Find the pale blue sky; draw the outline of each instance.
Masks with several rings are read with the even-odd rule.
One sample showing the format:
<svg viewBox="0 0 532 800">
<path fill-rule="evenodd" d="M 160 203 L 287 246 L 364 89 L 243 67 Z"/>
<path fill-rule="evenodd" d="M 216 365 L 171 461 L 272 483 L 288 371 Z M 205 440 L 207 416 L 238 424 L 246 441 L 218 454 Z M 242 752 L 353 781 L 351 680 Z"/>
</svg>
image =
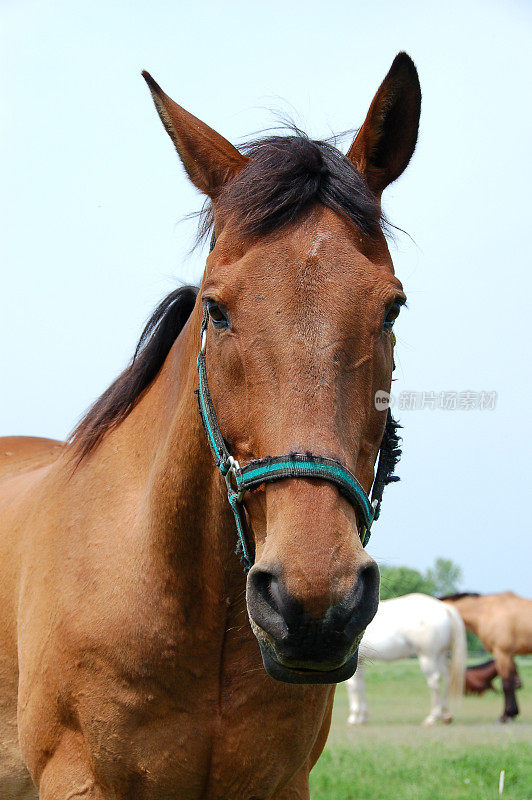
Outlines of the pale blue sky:
<svg viewBox="0 0 532 800">
<path fill-rule="evenodd" d="M 0 434 L 30 434 L 63 438 L 89 403 L 110 383 L 130 357 L 143 324 L 156 302 L 180 280 L 199 280 L 206 253 L 189 256 L 194 224 L 176 222 L 202 202 L 188 183 L 156 114 L 140 71 L 146 67 L 173 98 L 236 143 L 272 122 L 271 108 L 287 111 L 315 137 L 359 126 L 376 89 L 399 49 L 408 51 L 418 65 L 423 93 L 420 141 L 409 170 L 384 196 L 387 216 L 416 240 L 400 234 L 391 252 L 410 301 L 398 325 L 396 392 L 496 391 L 499 397 L 494 411 L 399 411 L 405 430 L 400 484 L 390 487 L 369 550 L 378 560 L 425 569 L 439 555 L 453 558 L 464 568 L 464 588 L 483 591 L 511 589 L 531 596 L 530 367 L 529 229 L 531 173 L 530 50 L 532 6 L 515 0 L 456 2 L 315 2 L 311 0 L 141 3 L 63 0 L 2 0 L 0 7 L 1 127 L 1 353 Z"/>
</svg>

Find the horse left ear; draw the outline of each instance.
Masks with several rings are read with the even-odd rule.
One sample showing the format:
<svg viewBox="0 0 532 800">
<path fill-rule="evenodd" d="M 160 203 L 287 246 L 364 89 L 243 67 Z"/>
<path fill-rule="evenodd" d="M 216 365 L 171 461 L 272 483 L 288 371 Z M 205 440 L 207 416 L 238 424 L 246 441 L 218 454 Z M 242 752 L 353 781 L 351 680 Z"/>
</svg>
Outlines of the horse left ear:
<svg viewBox="0 0 532 800">
<path fill-rule="evenodd" d="M 248 161 L 232 144 L 214 130 L 173 101 L 161 88 L 147 71 L 143 71 L 142 74 L 148 85 L 158 113 L 165 128 L 173 142 L 190 179 L 200 191 L 214 200 L 226 183 L 236 176 Z"/>
<path fill-rule="evenodd" d="M 400 176 L 408 164 L 414 151 L 417 141 L 421 104 L 421 90 L 416 68 L 411 58 L 402 51 L 395 58 L 389 71 L 374 97 L 366 118 L 355 139 L 347 155 L 364 177 L 374 193 L 379 196 L 386 187 Z"/>
</svg>

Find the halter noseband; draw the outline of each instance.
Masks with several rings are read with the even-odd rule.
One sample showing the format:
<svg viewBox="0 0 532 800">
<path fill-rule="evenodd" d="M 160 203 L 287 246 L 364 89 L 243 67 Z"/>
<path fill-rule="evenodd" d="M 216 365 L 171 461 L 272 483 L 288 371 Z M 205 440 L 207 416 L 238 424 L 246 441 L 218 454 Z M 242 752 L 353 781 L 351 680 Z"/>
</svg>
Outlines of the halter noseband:
<svg viewBox="0 0 532 800">
<path fill-rule="evenodd" d="M 243 503 L 244 493 L 266 483 L 289 478 L 313 478 L 332 482 L 359 514 L 360 536 L 364 548 L 368 544 L 372 524 L 379 516 L 383 491 L 386 480 L 381 456 L 382 444 L 379 453 L 379 464 L 370 499 L 355 476 L 337 460 L 306 453 L 302 454 L 296 453 L 254 460 L 241 467 L 229 452 L 219 426 L 208 385 L 206 367 L 206 339 L 209 315 L 204 307 L 201 329 L 201 347 L 197 361 L 199 380 L 198 399 L 200 413 L 210 446 L 218 467 L 226 482 L 229 503 L 233 511 L 242 552 L 242 558 L 246 573 L 252 567 L 254 558 L 248 541 Z"/>
</svg>

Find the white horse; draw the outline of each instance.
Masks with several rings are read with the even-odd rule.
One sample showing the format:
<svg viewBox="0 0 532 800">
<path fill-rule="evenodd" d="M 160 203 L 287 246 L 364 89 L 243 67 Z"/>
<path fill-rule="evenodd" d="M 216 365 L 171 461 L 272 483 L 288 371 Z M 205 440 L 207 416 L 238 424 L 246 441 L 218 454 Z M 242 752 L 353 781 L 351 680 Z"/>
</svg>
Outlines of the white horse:
<svg viewBox="0 0 532 800">
<path fill-rule="evenodd" d="M 390 661 L 417 655 L 422 670 L 426 677 L 431 695 L 431 710 L 423 724 L 431 725 L 440 720 L 447 723 L 453 721 L 448 708 L 449 689 L 452 697 L 461 696 L 463 692 L 467 654 L 465 628 L 461 617 L 453 607 L 427 595 L 416 593 L 382 601 L 375 617 L 366 630 L 360 645 L 358 667 L 354 676 L 347 681 L 350 712 L 347 724 L 358 724 L 368 722 L 368 710 L 365 693 L 364 660 L 377 660 Z M 449 650 L 451 656 L 449 665 L 447 658 Z"/>
</svg>

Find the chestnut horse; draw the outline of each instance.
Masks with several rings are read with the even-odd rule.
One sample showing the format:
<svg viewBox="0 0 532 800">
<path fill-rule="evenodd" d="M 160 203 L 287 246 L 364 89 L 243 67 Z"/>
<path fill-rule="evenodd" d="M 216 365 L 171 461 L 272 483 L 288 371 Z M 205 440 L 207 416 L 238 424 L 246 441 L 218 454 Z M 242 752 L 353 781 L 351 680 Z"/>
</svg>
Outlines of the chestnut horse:
<svg viewBox="0 0 532 800">
<path fill-rule="evenodd" d="M 474 593 L 460 593 L 439 598 L 453 605 L 461 615 L 468 630 L 476 634 L 486 649 L 493 654 L 497 673 L 501 678 L 504 695 L 504 709 L 499 721 L 504 722 L 517 716 L 519 711 L 515 695 L 515 691 L 518 685 L 518 675 L 514 655 L 532 654 L 532 600 L 523 598 L 511 592 L 488 595 L 481 595 Z"/>
<path fill-rule="evenodd" d="M 376 391 L 390 390 L 393 361 L 393 322 L 406 298 L 394 271 L 382 228 L 380 193 L 406 168 L 416 145 L 421 99 L 416 68 L 407 54 L 398 54 L 346 156 L 329 143 L 312 141 L 300 133 L 262 139 L 242 152 L 174 102 L 145 74 L 158 112 L 191 180 L 209 198 L 214 239 L 199 292 L 185 286 L 164 299 L 145 329 L 132 363 L 86 414 L 69 444 L 37 439 L 6 439 L 0 449 L 0 734 L 0 798 L 11 798 L 110 800 L 302 800 L 309 797 L 309 774 L 328 736 L 335 684 L 355 671 L 358 641 L 378 608 L 379 570 L 363 548 L 375 510 L 368 497 L 388 415 L 374 401 Z M 254 492 L 244 491 L 252 480 L 250 461 L 265 478 Z M 236 526 L 248 569 L 247 577 L 235 552 Z M 270 478 L 284 452 L 287 470 Z"/>
<path fill-rule="evenodd" d="M 469 695 L 474 695 L 481 696 L 487 691 L 497 691 L 493 685 L 493 680 L 499 675 L 494 660 L 491 659 L 480 664 L 470 666 L 466 669 L 464 694 Z M 514 690 L 522 689 L 522 682 L 516 667 L 514 677 Z"/>
</svg>

